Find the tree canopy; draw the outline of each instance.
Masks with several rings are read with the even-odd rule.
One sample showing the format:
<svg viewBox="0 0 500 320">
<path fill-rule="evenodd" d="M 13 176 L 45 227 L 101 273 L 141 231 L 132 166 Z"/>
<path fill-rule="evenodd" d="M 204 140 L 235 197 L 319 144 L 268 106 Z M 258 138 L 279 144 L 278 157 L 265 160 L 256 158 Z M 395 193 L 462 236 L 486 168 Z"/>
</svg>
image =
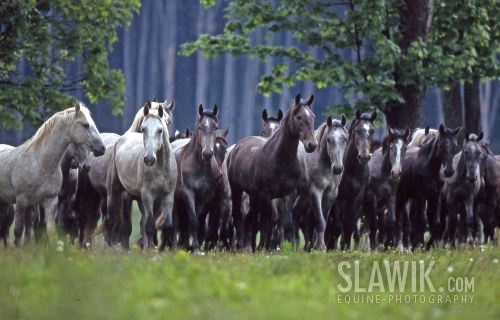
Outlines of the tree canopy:
<svg viewBox="0 0 500 320">
<path fill-rule="evenodd" d="M 123 101 L 124 89 L 124 80 L 121 71 L 111 69 L 108 62 L 108 56 L 117 37 L 116 31 L 118 27 L 130 23 L 134 11 L 139 10 L 140 0 L 112 0 L 102 1 L 80 0 L 3 0 L 0 6 L 0 125 L 9 128 L 20 128 L 25 120 L 31 125 L 37 125 L 54 112 L 68 106 L 72 101 L 71 92 L 81 85 L 86 89 L 86 96 L 92 104 L 102 99 L 111 105 L 115 114 L 120 113 Z M 83 72 L 75 77 L 67 77 L 64 67 L 80 58 Z M 26 72 L 18 72 L 19 64 L 25 64 Z"/>
<path fill-rule="evenodd" d="M 365 110 L 377 108 L 384 111 L 390 123 L 397 125 L 410 125 L 415 123 L 415 119 L 405 122 L 400 119 L 414 108 L 421 108 L 425 88 L 438 85 L 446 89 L 456 81 L 471 81 L 474 77 L 485 78 L 498 78 L 500 71 L 499 67 L 500 5 L 499 0 L 419 0 L 415 1 L 359 0 L 340 1 L 320 0 L 285 0 L 281 1 L 265 0 L 231 0 L 226 15 L 227 20 L 223 34 L 214 35 L 205 34 L 192 42 L 184 44 L 181 54 L 190 55 L 201 49 L 208 58 L 228 53 L 235 55 L 248 54 L 250 58 L 266 59 L 270 57 L 287 58 L 292 64 L 283 63 L 274 67 L 271 73 L 262 76 L 257 89 L 265 95 L 281 92 L 283 86 L 292 86 L 300 81 L 312 80 L 318 88 L 337 86 L 343 89 L 347 97 L 356 96 L 355 105 L 341 105 L 331 106 L 338 112 L 348 112 L 354 108 Z M 290 46 L 251 42 L 249 36 L 261 28 L 265 31 L 265 38 L 280 37 L 287 31 L 294 37 L 294 44 Z M 319 54 L 313 54 L 311 48 L 319 48 Z M 216 2 L 204 0 L 203 4 L 210 5 Z"/>
</svg>

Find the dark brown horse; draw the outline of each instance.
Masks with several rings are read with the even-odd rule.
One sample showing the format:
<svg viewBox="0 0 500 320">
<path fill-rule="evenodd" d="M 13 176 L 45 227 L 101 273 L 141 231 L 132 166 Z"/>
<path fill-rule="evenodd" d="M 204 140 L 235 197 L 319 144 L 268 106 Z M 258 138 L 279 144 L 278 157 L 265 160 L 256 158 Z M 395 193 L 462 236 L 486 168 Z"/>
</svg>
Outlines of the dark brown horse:
<svg viewBox="0 0 500 320">
<path fill-rule="evenodd" d="M 174 141 L 172 145 L 177 160 L 178 172 L 178 176 L 177 185 L 175 193 L 175 203 L 174 210 L 179 220 L 180 225 L 185 221 L 187 216 L 189 230 L 189 234 L 192 238 L 192 247 L 193 251 L 199 250 L 199 243 L 198 234 L 200 225 L 199 220 L 202 214 L 206 213 L 213 201 L 215 196 L 216 186 L 221 176 L 221 171 L 214 154 L 216 135 L 218 127 L 218 108 L 216 104 L 212 110 L 205 110 L 202 105 L 199 105 L 198 112 L 198 117 L 195 130 L 192 137 L 186 145 L 182 140 Z M 189 247 L 189 238 L 184 235 L 184 237 L 181 229 L 181 237 L 179 240 L 179 244 L 184 247 Z"/>
<path fill-rule="evenodd" d="M 406 230 L 404 232 L 403 245 L 408 247 L 412 245 L 414 247 L 424 242 L 424 233 L 426 229 L 425 209 L 427 204 L 427 218 L 429 225 L 431 236 L 427 244 L 427 248 L 430 248 L 440 235 L 440 195 L 444 182 L 440 176 L 440 169 L 444 166 L 444 175 L 449 178 L 454 174 L 453 163 L 453 159 L 457 145 L 457 136 L 461 128 L 452 129 L 446 128 L 441 124 L 438 131 L 437 137 L 432 139 L 421 146 L 421 148 L 408 150 L 403 165 L 403 169 L 397 196 L 396 209 L 399 217 L 404 220 Z M 412 216 L 410 221 L 410 214 L 408 204 L 409 200 L 412 200 Z M 411 243 L 409 237 L 411 233 Z"/>
<path fill-rule="evenodd" d="M 340 183 L 337 198 L 330 210 L 325 238 L 327 249 L 331 250 L 336 248 L 338 238 L 342 232 L 341 245 L 341 250 L 350 249 L 352 235 L 356 228 L 356 223 L 359 217 L 358 214 L 361 208 L 363 201 L 365 187 L 368 181 L 369 172 L 368 163 L 370 156 L 374 131 L 374 122 L 377 116 L 376 112 L 370 114 L 357 112 L 349 131 L 349 135 L 344 156 L 344 170 L 343 177 Z"/>
<path fill-rule="evenodd" d="M 229 155 L 227 163 L 229 184 L 231 189 L 232 203 L 232 213 L 236 231 L 238 248 L 242 248 L 246 245 L 244 232 L 247 231 L 247 237 L 251 237 L 256 226 L 259 212 L 262 218 L 262 234 L 261 239 L 268 248 L 270 244 L 270 229 L 272 214 L 271 200 L 277 198 L 285 196 L 295 189 L 301 174 L 300 164 L 297 158 L 297 152 L 299 141 L 303 143 L 306 152 L 313 152 L 318 145 L 314 134 L 314 115 L 311 109 L 314 99 L 314 95 L 304 102 L 299 94 L 281 122 L 281 126 L 271 138 L 267 139 L 255 136 L 246 137 L 239 141 Z M 248 193 L 250 197 L 250 211 L 247 217 L 246 230 L 242 228 L 241 204 L 243 191 Z"/>
<path fill-rule="evenodd" d="M 394 238 L 396 230 L 396 195 L 402 170 L 402 165 L 405 157 L 407 145 L 410 139 L 410 131 L 408 127 L 404 132 L 388 127 L 388 133 L 384 138 L 381 144 L 382 148 L 377 149 L 373 154 L 369 162 L 369 178 L 365 193 L 363 209 L 366 223 L 369 228 L 369 238 L 365 240 L 369 243 L 371 249 L 375 249 L 377 245 L 376 238 L 377 230 L 385 236 L 386 240 L 385 242 L 386 246 L 394 244 Z M 377 213 L 387 209 L 387 219 L 385 219 Z M 398 229 L 402 230 L 402 226 Z"/>
</svg>

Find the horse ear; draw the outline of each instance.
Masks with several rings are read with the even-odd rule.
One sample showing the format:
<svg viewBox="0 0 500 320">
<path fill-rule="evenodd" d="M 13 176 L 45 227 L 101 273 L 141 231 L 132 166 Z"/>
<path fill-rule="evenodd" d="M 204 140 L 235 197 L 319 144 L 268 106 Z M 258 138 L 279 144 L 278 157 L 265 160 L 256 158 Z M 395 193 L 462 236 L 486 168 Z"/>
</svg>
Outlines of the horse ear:
<svg viewBox="0 0 500 320">
<path fill-rule="evenodd" d="M 311 108 L 312 108 L 312 105 L 314 101 L 314 95 L 312 94 L 308 100 L 307 100 L 305 104 Z"/>
<path fill-rule="evenodd" d="M 171 111 L 173 111 L 175 108 L 175 100 L 173 100 L 170 102 L 168 102 L 168 98 L 167 100 L 165 100 L 163 104 L 165 108 L 167 108 Z"/>
<path fill-rule="evenodd" d="M 468 142 L 469 140 L 469 135 L 470 135 L 466 130 L 465 135 L 465 141 Z"/>
<path fill-rule="evenodd" d="M 277 120 L 280 121 L 283 119 L 283 113 L 281 109 L 278 109 L 278 111 Z"/>
<path fill-rule="evenodd" d="M 440 124 L 439 128 L 439 132 L 440 134 L 444 134 L 445 132 L 445 128 L 443 124 Z M 426 131 L 428 131 L 427 129 Z"/>
<path fill-rule="evenodd" d="M 483 132 L 480 132 L 477 139 L 477 142 L 481 141 L 483 137 Z"/>
<path fill-rule="evenodd" d="M 342 113 L 341 120 L 341 125 L 345 127 L 345 126 L 347 122 L 346 116 L 343 114 Z"/>
<path fill-rule="evenodd" d="M 372 112 L 371 116 L 370 121 L 373 122 L 375 121 L 377 116 L 377 112 L 375 111 L 373 112 Z"/>
<path fill-rule="evenodd" d="M 332 126 L 332 117 L 330 116 L 328 116 L 327 121 L 327 126 L 330 127 Z"/>
<path fill-rule="evenodd" d="M 229 131 L 229 127 L 223 132 L 222 136 L 225 138 L 227 137 Z"/>
<path fill-rule="evenodd" d="M 404 137 L 408 142 L 410 139 L 410 135 L 411 131 L 410 133 L 410 129 L 411 128 L 407 127 L 404 133 Z"/>
<path fill-rule="evenodd" d="M 78 101 L 75 106 L 75 111 L 76 113 L 80 112 L 80 107 L 81 109 L 80 102 Z"/>
<path fill-rule="evenodd" d="M 301 95 L 300 93 L 296 95 L 295 100 L 295 105 L 299 104 L 301 100 Z"/>
<path fill-rule="evenodd" d="M 424 130 L 424 135 L 427 135 L 430 131 L 430 126 L 426 126 Z"/>
<path fill-rule="evenodd" d="M 147 103 L 145 104 L 143 108 L 143 112 L 144 116 L 147 116 L 149 113 L 150 104 L 150 100 L 148 99 Z"/>
<path fill-rule="evenodd" d="M 180 132 L 176 129 L 174 133 L 174 137 L 178 135 L 179 135 Z"/>
<path fill-rule="evenodd" d="M 268 120 L 268 116 L 267 111 L 265 108 L 262 112 L 262 118 L 265 122 L 266 121 Z"/>
<path fill-rule="evenodd" d="M 163 107 L 159 107 L 158 110 L 158 115 L 160 118 L 164 118 L 163 117 L 164 110 Z"/>
<path fill-rule="evenodd" d="M 189 138 L 190 134 L 190 132 L 188 128 L 186 128 L 185 132 L 186 138 Z"/>
<path fill-rule="evenodd" d="M 199 117 L 200 116 L 204 115 L 203 114 L 204 109 L 202 104 L 200 104 L 198 108 Z"/>
<path fill-rule="evenodd" d="M 392 129 L 388 124 L 387 130 L 389 135 L 393 135 L 393 130 Z"/>
<path fill-rule="evenodd" d="M 460 127 L 458 127 L 453 130 L 452 131 L 453 135 L 455 135 L 455 136 L 459 134 L 462 128 Z"/>
<path fill-rule="evenodd" d="M 361 118 L 361 114 L 359 110 L 357 110 L 356 113 L 356 119 L 360 120 L 359 119 Z"/>
<path fill-rule="evenodd" d="M 213 110 L 214 111 L 212 111 L 214 116 L 217 116 L 218 112 L 218 107 L 215 103 Z"/>
</svg>

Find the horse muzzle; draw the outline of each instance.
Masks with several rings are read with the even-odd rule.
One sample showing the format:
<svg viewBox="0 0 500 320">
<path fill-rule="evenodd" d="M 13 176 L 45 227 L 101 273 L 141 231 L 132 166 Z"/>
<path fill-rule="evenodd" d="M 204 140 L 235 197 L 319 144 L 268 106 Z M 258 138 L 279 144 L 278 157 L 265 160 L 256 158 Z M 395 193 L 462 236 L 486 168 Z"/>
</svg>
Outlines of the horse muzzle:
<svg viewBox="0 0 500 320">
<path fill-rule="evenodd" d="M 313 142 L 308 142 L 304 143 L 304 147 L 306 152 L 308 153 L 312 153 L 317 147 L 317 145 L 318 145 L 316 141 L 311 141 Z"/>
<path fill-rule="evenodd" d="M 339 175 L 343 173 L 344 167 L 341 165 L 335 165 L 332 167 L 332 171 L 334 175 Z"/>
<path fill-rule="evenodd" d="M 466 179 L 468 183 L 472 184 L 476 182 L 476 176 L 474 175 L 470 175 L 472 176 L 467 176 Z"/>
<path fill-rule="evenodd" d="M 358 160 L 361 164 L 365 164 L 368 163 L 368 162 L 371 158 L 370 154 L 362 155 L 361 154 L 357 156 Z"/>
<path fill-rule="evenodd" d="M 105 151 L 106 151 L 106 147 L 105 146 L 101 144 L 100 146 L 96 147 L 94 147 L 92 151 L 95 157 L 98 157 L 104 155 Z"/>
<path fill-rule="evenodd" d="M 401 176 L 401 171 L 397 170 L 391 170 L 391 175 L 393 179 L 399 179 Z"/>
<path fill-rule="evenodd" d="M 154 165 L 156 161 L 155 157 L 151 156 L 145 156 L 144 159 L 144 163 L 148 166 L 152 166 Z"/>
<path fill-rule="evenodd" d="M 202 156 L 203 160 L 207 161 L 211 160 L 214 154 L 215 153 L 211 150 L 206 150 L 202 152 Z"/>
<path fill-rule="evenodd" d="M 450 177 L 454 175 L 454 170 L 452 169 L 445 169 L 444 173 L 445 177 L 449 178 Z"/>
</svg>

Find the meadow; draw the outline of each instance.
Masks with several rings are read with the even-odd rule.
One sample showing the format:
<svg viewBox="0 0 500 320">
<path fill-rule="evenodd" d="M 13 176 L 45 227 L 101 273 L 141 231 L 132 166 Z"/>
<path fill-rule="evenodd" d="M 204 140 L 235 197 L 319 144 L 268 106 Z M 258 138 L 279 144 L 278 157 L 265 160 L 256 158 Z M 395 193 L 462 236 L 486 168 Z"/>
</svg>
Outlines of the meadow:
<svg viewBox="0 0 500 320">
<path fill-rule="evenodd" d="M 500 289 L 498 282 L 500 275 L 500 251 L 498 247 L 484 246 L 469 250 L 443 251 L 439 250 L 402 255 L 395 252 L 365 253 L 358 251 L 348 253 L 305 253 L 294 251 L 287 245 L 281 252 L 252 254 L 212 253 L 193 255 L 181 250 L 165 253 L 143 252 L 135 246 L 128 253 L 117 248 L 97 248 L 92 251 L 83 251 L 73 246 L 52 243 L 45 246 L 27 246 L 21 249 L 0 249 L 0 319 L 168 319 L 191 318 L 215 319 L 234 318 L 243 319 L 270 318 L 303 319 L 361 318 L 406 319 L 500 319 Z M 435 288 L 447 288 L 444 293 L 435 292 L 413 293 L 408 285 L 403 292 L 392 293 L 375 291 L 371 293 L 340 292 L 338 286 L 347 284 L 338 271 L 338 264 L 344 261 L 352 262 L 360 260 L 359 269 L 360 284 L 369 283 L 373 262 L 415 261 L 421 263 L 436 261 L 429 276 Z M 448 292 L 449 277 L 466 277 L 473 280 L 473 291 Z M 440 295 L 460 295 L 456 303 L 439 302 L 430 296 Z M 393 296 L 416 295 L 420 297 L 406 304 L 404 297 L 398 304 Z M 367 301 L 369 295 L 379 296 L 379 303 Z M 347 274 L 354 280 L 354 269 L 346 269 Z M 467 302 L 461 303 L 462 295 L 467 296 Z M 346 304 L 347 294 L 352 303 Z"/>
</svg>

